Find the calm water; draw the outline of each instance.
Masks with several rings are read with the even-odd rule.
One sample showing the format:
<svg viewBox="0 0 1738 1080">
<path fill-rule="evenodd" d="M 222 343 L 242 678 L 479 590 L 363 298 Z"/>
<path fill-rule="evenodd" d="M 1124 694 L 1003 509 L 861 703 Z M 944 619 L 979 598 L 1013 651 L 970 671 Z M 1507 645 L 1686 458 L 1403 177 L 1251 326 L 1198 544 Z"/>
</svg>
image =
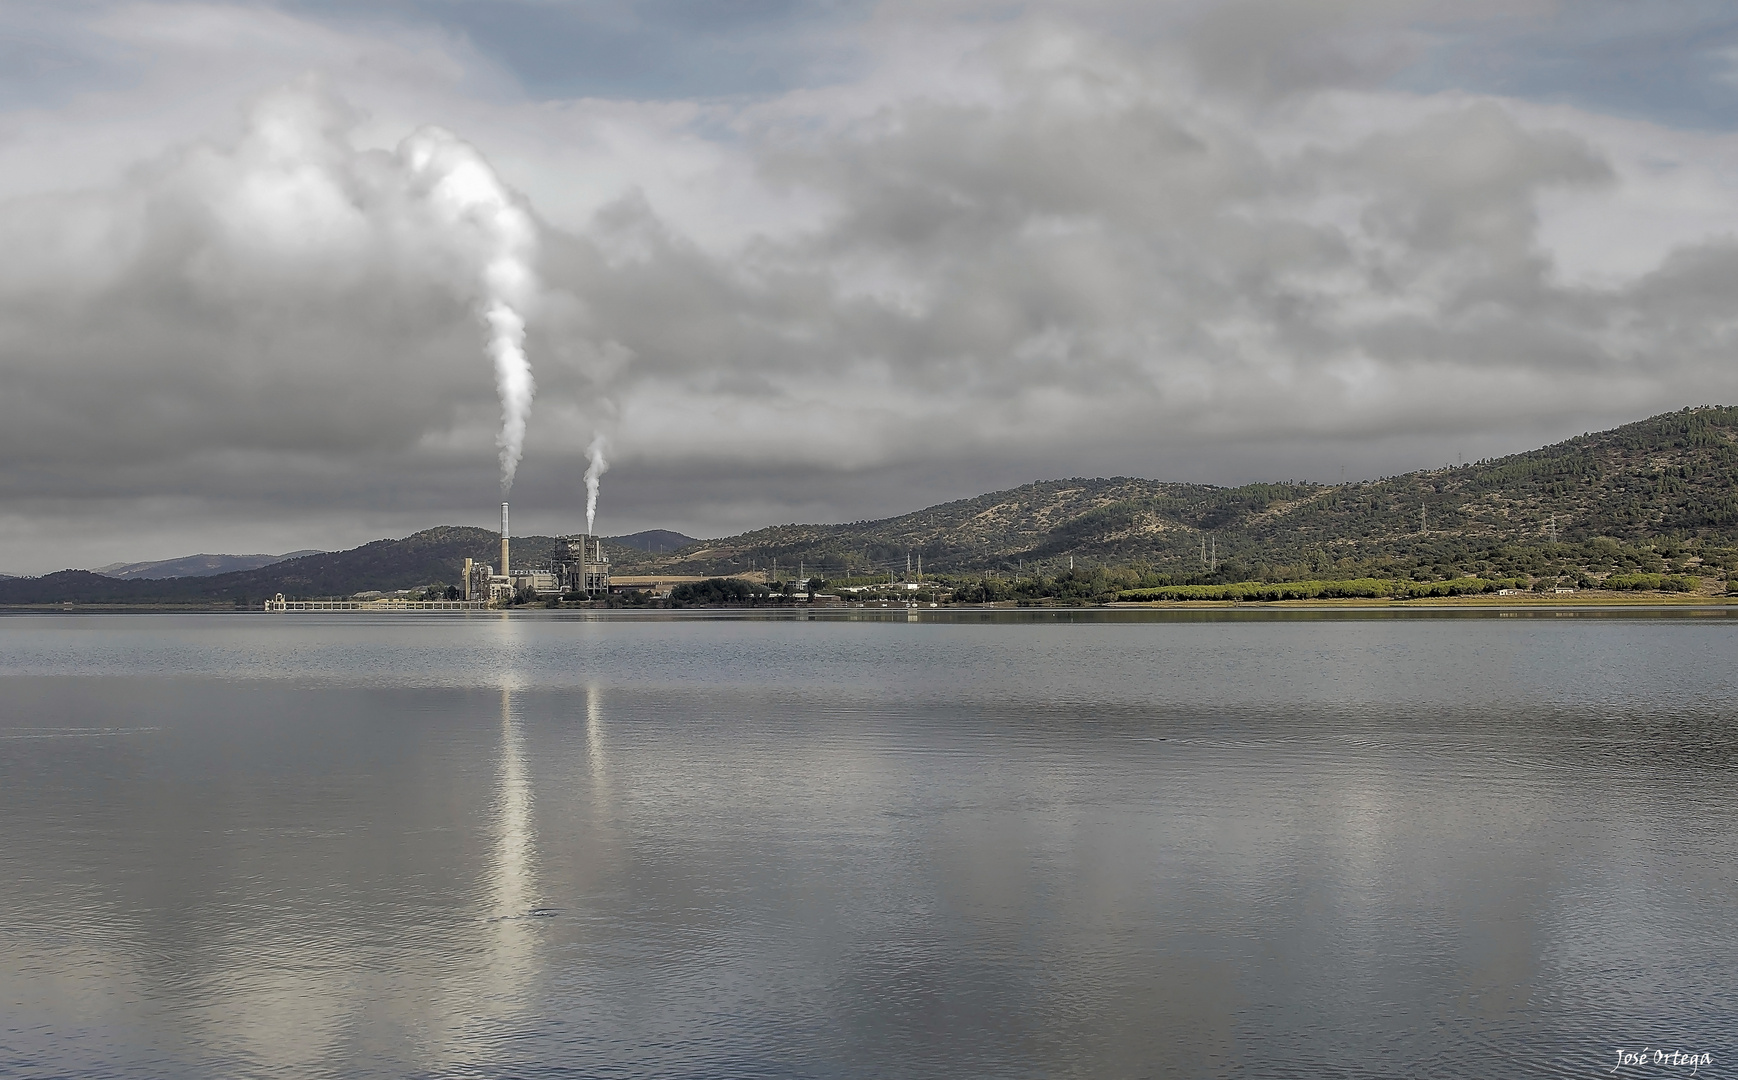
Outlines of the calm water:
<svg viewBox="0 0 1738 1080">
<path fill-rule="evenodd" d="M 0 617 L 0 1075 L 31 1077 L 539 1077 L 1604 1076 L 1622 1047 L 1711 1054 L 1698 1076 L 1738 1076 L 1738 619 L 1717 616 L 1529 618 L 925 617 L 880 620 L 267 616 Z M 1689 1076 L 1652 1060 L 1619 1076 Z"/>
</svg>

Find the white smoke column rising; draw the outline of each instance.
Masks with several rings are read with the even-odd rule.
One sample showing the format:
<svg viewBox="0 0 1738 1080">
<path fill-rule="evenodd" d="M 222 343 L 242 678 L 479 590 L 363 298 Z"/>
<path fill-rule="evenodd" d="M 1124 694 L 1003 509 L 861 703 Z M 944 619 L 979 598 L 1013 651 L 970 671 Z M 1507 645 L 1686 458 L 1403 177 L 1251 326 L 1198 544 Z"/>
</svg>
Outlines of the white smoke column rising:
<svg viewBox="0 0 1738 1080">
<path fill-rule="evenodd" d="M 414 177 L 428 185 L 426 198 L 445 223 L 480 242 L 484 264 L 479 281 L 483 292 L 479 312 L 489 329 L 488 353 L 493 359 L 503 422 L 498 438 L 503 494 L 510 490 L 521 457 L 535 386 L 525 350 L 525 310 L 538 288 L 532 266 L 536 245 L 536 230 L 532 219 L 477 150 L 442 128 L 424 127 L 405 140 L 398 150 Z"/>
<path fill-rule="evenodd" d="M 592 534 L 598 496 L 599 480 L 608 468 L 608 463 L 604 455 L 606 444 L 605 437 L 601 433 L 596 435 L 588 447 L 587 454 L 589 465 L 585 475 L 587 494 L 586 506 L 587 534 Z"/>
</svg>

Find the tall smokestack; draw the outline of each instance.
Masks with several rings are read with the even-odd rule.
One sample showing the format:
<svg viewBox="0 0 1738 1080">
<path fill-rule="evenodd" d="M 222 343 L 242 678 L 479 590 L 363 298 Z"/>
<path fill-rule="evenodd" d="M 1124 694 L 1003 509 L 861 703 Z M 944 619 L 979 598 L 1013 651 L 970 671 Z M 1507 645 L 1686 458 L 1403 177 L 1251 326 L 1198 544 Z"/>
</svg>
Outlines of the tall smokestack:
<svg viewBox="0 0 1738 1080">
<path fill-rule="evenodd" d="M 509 506 L 508 502 L 502 502 L 501 538 L 501 573 L 504 577 L 509 574 Z"/>
</svg>

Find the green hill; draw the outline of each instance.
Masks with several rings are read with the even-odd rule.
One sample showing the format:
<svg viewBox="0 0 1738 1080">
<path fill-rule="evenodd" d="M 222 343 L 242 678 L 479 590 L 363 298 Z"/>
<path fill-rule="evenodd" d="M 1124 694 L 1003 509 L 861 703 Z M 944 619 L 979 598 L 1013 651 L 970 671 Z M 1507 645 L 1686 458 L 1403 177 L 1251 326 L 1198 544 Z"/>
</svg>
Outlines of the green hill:
<svg viewBox="0 0 1738 1080">
<path fill-rule="evenodd" d="M 499 561 L 499 534 L 482 528 L 441 526 L 404 538 L 379 540 L 348 551 L 315 554 L 279 562 L 261 568 L 202 577 L 147 580 L 114 579 L 80 570 L 68 570 L 40 577 L 0 580 L 0 604 L 20 605 L 65 603 L 118 604 L 139 603 L 253 606 L 279 592 L 292 597 L 341 597 L 368 590 L 393 591 L 435 585 L 461 585 L 463 561 L 468 557 L 487 564 Z M 535 565 L 546 562 L 554 547 L 553 537 L 515 537 L 512 550 L 516 564 Z M 609 548 L 613 538 L 603 538 Z"/>
<path fill-rule="evenodd" d="M 1060 570 L 1070 558 L 1105 565 L 1143 564 L 1159 572 L 1180 576 L 1202 571 L 1202 544 L 1245 572 L 1285 575 L 1381 570 L 1533 572 L 1540 559 L 1640 567 L 1695 549 L 1690 561 L 1725 560 L 1720 552 L 1738 542 L 1738 407 L 1701 407 L 1672 413 L 1500 459 L 1349 484 L 1266 483 L 1224 488 L 1119 477 L 1041 482 L 878 521 L 822 526 L 777 526 L 690 548 L 661 561 L 661 568 L 694 573 L 726 572 L 778 563 L 837 576 L 902 566 L 907 552 L 922 553 L 926 570 L 958 574 Z M 1659 552 L 1608 558 L 1609 550 L 1639 547 Z"/>
<path fill-rule="evenodd" d="M 1615 573 L 1724 575 L 1738 560 L 1738 407 L 1690 408 L 1504 458 L 1350 484 L 1267 483 L 1225 488 L 1122 477 L 1044 481 L 880 520 L 830 525 L 785 525 L 659 553 L 605 538 L 617 573 L 730 574 L 778 566 L 781 577 L 804 571 L 834 578 L 903 572 L 907 556 L 922 559 L 925 571 L 959 578 L 1063 575 L 1070 563 L 1099 577 L 1081 587 L 1102 596 L 1105 568 L 1119 568 L 1119 586 L 1370 578 L 1571 577 L 1584 582 Z M 464 557 L 492 563 L 498 555 L 498 535 L 485 529 L 446 526 L 346 551 L 312 555 L 242 572 L 191 579 L 120 581 L 78 571 L 0 581 L 0 604 L 105 603 L 193 603 L 250 606 L 271 595 L 328 596 L 458 583 Z M 551 537 L 514 539 L 515 564 L 536 565 L 550 555 Z"/>
</svg>

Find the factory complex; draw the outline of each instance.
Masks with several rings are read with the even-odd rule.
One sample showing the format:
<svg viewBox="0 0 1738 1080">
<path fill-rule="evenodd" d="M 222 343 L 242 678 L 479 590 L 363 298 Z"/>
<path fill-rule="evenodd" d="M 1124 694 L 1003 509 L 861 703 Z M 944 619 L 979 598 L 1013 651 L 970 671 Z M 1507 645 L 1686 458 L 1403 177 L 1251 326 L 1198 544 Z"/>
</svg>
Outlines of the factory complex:
<svg viewBox="0 0 1738 1080">
<path fill-rule="evenodd" d="M 586 533 L 556 536 L 553 551 L 546 556 L 539 552 L 539 564 L 515 567 L 512 560 L 509 503 L 501 503 L 500 553 L 499 566 L 464 558 L 462 569 L 462 588 L 424 587 L 402 590 L 395 594 L 367 591 L 340 597 L 288 599 L 282 592 L 264 602 L 265 612 L 476 612 L 539 601 L 558 608 L 564 602 L 606 601 L 613 594 L 629 594 L 637 606 L 668 600 L 676 588 L 709 580 L 703 577 L 667 574 L 629 576 L 612 580 L 610 562 L 599 537 Z M 843 604 L 846 598 L 836 594 L 811 592 L 801 595 L 813 582 L 805 575 L 787 585 L 782 602 L 813 607 Z M 855 595 L 859 605 L 889 606 L 885 596 L 866 600 L 861 594 L 865 586 L 843 589 Z M 765 580 L 765 572 L 751 571 L 740 576 L 742 585 Z M 761 585 L 762 598 L 776 599 Z M 899 606 L 917 606 L 901 597 Z M 916 590 L 922 586 L 908 583 L 903 589 Z"/>
<path fill-rule="evenodd" d="M 513 569 L 510 548 L 509 503 L 501 503 L 500 567 L 464 559 L 462 598 L 421 600 L 364 593 L 346 599 L 290 600 L 280 593 L 263 604 L 266 612 L 319 611 L 468 611 L 508 605 L 516 600 L 570 597 L 590 598 L 607 595 L 611 590 L 609 561 L 599 539 L 586 534 L 557 536 L 552 566 Z"/>
<path fill-rule="evenodd" d="M 482 564 L 467 558 L 464 565 L 464 600 L 491 605 L 506 604 L 518 596 L 530 595 L 545 599 L 573 594 L 589 596 L 607 594 L 610 590 L 609 562 L 598 539 L 584 534 L 557 536 L 553 566 L 513 570 L 510 555 L 509 503 L 503 502 L 500 541 L 500 567 Z"/>
</svg>

